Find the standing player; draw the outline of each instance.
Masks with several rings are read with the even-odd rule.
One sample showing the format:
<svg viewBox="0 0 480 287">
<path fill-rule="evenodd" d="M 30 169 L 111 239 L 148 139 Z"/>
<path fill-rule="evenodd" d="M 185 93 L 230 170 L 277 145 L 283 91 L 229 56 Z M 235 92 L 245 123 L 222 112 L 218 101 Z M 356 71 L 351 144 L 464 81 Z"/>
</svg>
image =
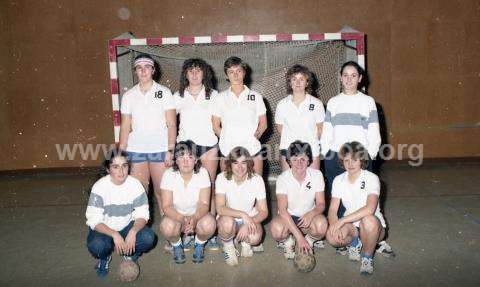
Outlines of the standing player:
<svg viewBox="0 0 480 287">
<path fill-rule="evenodd" d="M 330 195 L 334 178 L 345 171 L 339 163 L 338 151 L 342 145 L 348 142 L 356 141 L 362 144 L 366 149 L 370 158 L 367 162 L 366 170 L 373 171 L 371 160 L 377 156 L 381 142 L 379 127 L 378 115 L 375 102 L 373 98 L 362 93 L 358 89 L 363 77 L 364 71 L 356 62 L 350 61 L 343 64 L 340 72 L 342 88 L 342 93 L 332 98 L 328 101 L 322 137 L 321 138 L 321 151 L 325 158 L 325 170 L 328 187 L 327 191 Z M 378 251 L 387 256 L 394 256 L 392 249 L 385 241 L 380 242 Z M 342 215 L 344 208 L 341 204 L 339 210 L 339 215 Z M 345 249 L 337 249 L 340 253 L 345 254 Z"/>
<path fill-rule="evenodd" d="M 219 215 L 218 222 L 218 229 L 219 235 L 223 243 L 223 249 L 226 263 L 231 266 L 238 265 L 237 251 L 234 245 L 234 239 L 242 245 L 241 253 L 241 257 L 252 257 L 253 253 L 252 246 L 258 245 L 262 238 L 263 231 L 261 223 L 268 217 L 268 209 L 266 199 L 265 184 L 262 177 L 254 172 L 253 168 L 254 164 L 247 149 L 240 147 L 235 147 L 229 154 L 226 160 L 226 171 L 218 175 L 216 182 L 216 198 L 217 210 Z"/>
<path fill-rule="evenodd" d="M 153 59 L 149 55 L 141 54 L 134 59 L 135 74 L 138 78 L 138 84 L 126 92 L 122 97 L 121 108 L 122 115 L 119 148 L 128 152 L 132 163 L 132 175 L 141 181 L 147 191 L 151 176 L 160 212 L 162 213 L 161 204 L 160 185 L 162 176 L 167 166 L 171 165 L 172 154 L 176 136 L 176 116 L 173 96 L 168 88 L 157 83 L 152 78 L 155 72 Z"/>
<path fill-rule="evenodd" d="M 205 169 L 201 167 L 201 161 L 196 157 L 195 150 L 195 144 L 191 141 L 179 142 L 175 149 L 173 167 L 166 170 L 163 177 L 161 186 L 162 194 L 162 205 L 165 215 L 160 224 L 160 231 L 171 244 L 173 247 L 174 260 L 178 265 L 186 262 L 181 234 L 195 234 L 195 244 L 193 258 L 193 263 L 201 263 L 204 259 L 204 245 L 208 239 L 212 236 L 216 228 L 216 223 L 214 217 L 209 213 L 210 193 L 210 181 L 208 173 Z"/>
<path fill-rule="evenodd" d="M 377 243 L 384 238 L 386 224 L 379 207 L 380 183 L 378 176 L 366 169 L 368 162 L 367 150 L 358 142 L 351 142 L 343 145 L 340 150 L 340 164 L 344 167 L 346 171 L 334 179 L 332 193 L 332 198 L 328 214 L 328 218 L 330 226 L 327 233 L 327 239 L 330 244 L 336 247 L 343 246 L 348 246 L 348 251 L 350 260 L 357 261 L 361 261 L 361 274 L 365 275 L 372 274 L 374 269 L 373 262 L 373 257 Z M 337 215 L 341 200 L 346 209 L 344 216 L 339 218 Z"/>
<path fill-rule="evenodd" d="M 145 225 L 149 219 L 149 208 L 147 196 L 141 183 L 133 177 L 128 175 L 129 171 L 128 154 L 124 151 L 112 150 L 105 160 L 104 166 L 108 174 L 100 179 L 93 185 L 86 212 L 87 225 L 90 227 L 87 239 L 87 246 L 90 253 L 99 260 L 95 267 L 98 276 L 103 277 L 108 274 L 111 255 L 114 249 L 118 254 L 124 255 L 124 259 L 136 262 L 142 253 L 149 251 L 153 247 L 155 240 L 155 233 Z"/>
<path fill-rule="evenodd" d="M 214 196 L 214 184 L 217 172 L 218 163 L 217 159 L 218 151 L 218 140 L 214 132 L 212 125 L 212 117 L 214 102 L 218 92 L 213 89 L 213 76 L 210 68 L 206 62 L 201 59 L 195 58 L 193 59 L 188 59 L 183 63 L 182 72 L 180 78 L 180 90 L 174 94 L 176 110 L 180 116 L 179 133 L 177 138 L 177 142 L 190 140 L 195 143 L 197 156 L 200 160 L 203 166 L 209 173 L 211 184 L 211 212 L 214 218 L 216 214 Z M 207 247 L 215 250 L 219 248 L 216 237 L 214 237 L 208 241 Z M 192 237 L 185 239 L 185 248 L 189 248 Z"/>
<path fill-rule="evenodd" d="M 234 147 L 239 146 L 246 148 L 253 157 L 255 173 L 263 175 L 263 159 L 262 161 L 260 138 L 267 128 L 266 109 L 262 96 L 258 93 L 248 88 L 244 83 L 247 69 L 247 65 L 239 57 L 229 57 L 224 64 L 224 71 L 230 83 L 230 87 L 218 95 L 216 103 L 216 107 L 213 118 L 213 127 L 219 139 L 219 147 L 222 155 L 221 170 L 224 171 L 225 167 L 224 159 Z"/>
<path fill-rule="evenodd" d="M 287 71 L 286 78 L 287 90 L 288 96 L 281 100 L 277 106 L 275 116 L 275 121 L 277 129 L 281 136 L 280 143 L 281 164 L 282 172 L 290 168 L 286 160 L 286 153 L 290 144 L 296 140 L 308 142 L 312 149 L 313 159 L 310 167 L 318 170 L 320 167 L 320 160 L 319 156 L 320 152 L 319 140 L 322 133 L 323 122 L 325 115 L 323 104 L 320 100 L 312 96 L 313 91 L 312 89 L 313 79 L 311 71 L 307 68 L 301 65 L 294 65 Z"/>
<path fill-rule="evenodd" d="M 313 253 L 313 246 L 314 242 L 323 238 L 327 229 L 327 221 L 322 214 L 325 208 L 324 191 L 324 181 L 322 173 L 318 170 L 309 167 L 312 161 L 312 153 L 309 144 L 299 141 L 295 141 L 288 147 L 287 161 L 291 168 L 283 172 L 278 178 L 276 184 L 276 191 L 278 211 L 278 215 L 274 218 L 270 224 L 270 230 L 274 239 L 278 241 L 283 241 L 284 250 L 284 254 L 287 259 L 293 259 L 295 256 L 295 243 L 300 252 Z"/>
</svg>

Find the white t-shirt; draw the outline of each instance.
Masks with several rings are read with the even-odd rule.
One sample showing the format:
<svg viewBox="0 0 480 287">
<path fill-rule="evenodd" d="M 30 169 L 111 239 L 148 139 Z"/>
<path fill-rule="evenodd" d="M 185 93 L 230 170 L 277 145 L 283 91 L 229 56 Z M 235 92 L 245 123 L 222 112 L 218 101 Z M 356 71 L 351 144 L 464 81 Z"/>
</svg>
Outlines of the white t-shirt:
<svg viewBox="0 0 480 287">
<path fill-rule="evenodd" d="M 125 115 L 130 115 L 132 122 L 132 130 L 128 136 L 127 151 L 145 153 L 164 152 L 168 150 L 168 132 L 165 113 L 166 111 L 175 109 L 175 104 L 171 92 L 168 88 L 157 83 L 153 82 L 151 89 L 147 93 L 143 94 L 140 89 L 139 83 L 125 93 L 122 97 L 121 106 L 121 113 Z"/>
<path fill-rule="evenodd" d="M 277 106 L 275 114 L 275 123 L 282 126 L 282 130 L 280 142 L 280 149 L 287 149 L 291 143 L 297 140 L 309 143 L 314 157 L 319 156 L 320 152 L 317 124 L 324 122 L 325 112 L 322 102 L 318 99 L 308 94 L 307 94 L 305 99 L 300 103 L 298 107 L 294 104 L 292 95 L 289 95 L 280 101 Z"/>
<path fill-rule="evenodd" d="M 183 98 L 182 96 L 181 98 L 179 92 L 176 92 L 174 96 L 176 110 L 180 115 L 179 133 L 177 138 L 177 142 L 189 140 L 192 140 L 195 144 L 203 146 L 214 146 L 218 141 L 212 126 L 212 116 L 214 108 L 214 101 L 218 93 L 214 90 L 211 91 L 210 95 L 206 98 L 205 87 L 203 87 L 196 99 L 185 89 Z"/>
<path fill-rule="evenodd" d="M 251 216 L 255 216 L 258 212 L 255 207 L 255 202 L 266 198 L 265 185 L 262 177 L 256 174 L 250 179 L 248 178 L 239 185 L 235 181 L 232 176 L 232 180 L 227 180 L 224 173 L 220 173 L 217 177 L 215 185 L 216 190 L 216 194 L 221 194 L 225 195 L 226 201 L 226 206 L 235 210 L 239 210 L 244 212 Z"/>
<path fill-rule="evenodd" d="M 87 225 L 93 230 L 97 224 L 102 223 L 112 229 L 119 231 L 126 227 L 131 221 L 142 218 L 148 221 L 150 216 L 149 211 L 148 199 L 143 186 L 137 179 L 129 175 L 121 185 L 117 185 L 112 182 L 110 175 L 106 175 L 100 179 L 93 185 L 86 211 Z"/>
<path fill-rule="evenodd" d="M 186 187 L 182 177 L 179 171 L 174 171 L 171 167 L 164 172 L 161 183 L 161 189 L 171 191 L 173 198 L 173 204 L 176 211 L 185 216 L 192 216 L 196 211 L 201 189 L 206 188 L 211 186 L 209 174 L 206 169 L 202 167 L 197 174 L 195 172 Z"/>
<path fill-rule="evenodd" d="M 322 153 L 325 156 L 329 150 L 338 152 L 342 145 L 348 142 L 356 141 L 361 143 L 367 150 L 371 158 L 375 158 L 379 150 L 381 142 L 379 127 L 378 115 L 375 102 L 373 98 L 358 91 L 356 95 L 346 95 L 342 93 L 332 98 L 328 101 L 322 135 L 320 140 Z"/>
<path fill-rule="evenodd" d="M 332 189 L 332 197 L 341 199 L 342 203 L 346 209 L 345 216 L 353 213 L 366 205 L 368 195 L 373 194 L 380 196 L 380 182 L 378 176 L 371 172 L 363 169 L 356 181 L 352 185 L 348 180 L 348 175 L 346 171 L 334 178 Z M 381 215 L 379 204 L 377 204 L 375 215 L 380 221 L 383 227 L 386 227 L 385 221 L 382 214 Z M 359 225 L 359 221 L 352 223 L 358 227 Z"/>
<path fill-rule="evenodd" d="M 291 168 L 285 171 L 277 178 L 276 185 L 276 195 L 282 194 L 286 195 L 288 200 L 287 210 L 291 215 L 300 217 L 315 208 L 315 199 L 316 193 L 324 192 L 325 185 L 323 175 L 319 170 L 308 168 L 307 167 L 306 176 L 303 182 L 299 183 L 294 177 Z"/>
<path fill-rule="evenodd" d="M 222 154 L 227 156 L 234 147 L 241 146 L 247 149 L 252 156 L 259 152 L 261 148 L 260 142 L 254 135 L 258 127 L 259 117 L 266 114 L 266 108 L 261 95 L 245 86 L 245 88 L 238 97 L 232 92 L 230 88 L 220 93 L 216 99 L 214 115 L 220 118 L 222 127 L 219 142 L 219 147 Z"/>
</svg>

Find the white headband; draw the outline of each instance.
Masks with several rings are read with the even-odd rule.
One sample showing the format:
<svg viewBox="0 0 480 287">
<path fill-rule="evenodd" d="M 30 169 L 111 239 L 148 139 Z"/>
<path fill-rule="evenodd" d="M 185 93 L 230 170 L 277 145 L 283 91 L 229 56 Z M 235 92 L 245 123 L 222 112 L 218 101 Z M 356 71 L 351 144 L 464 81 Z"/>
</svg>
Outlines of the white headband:
<svg viewBox="0 0 480 287">
<path fill-rule="evenodd" d="M 153 60 L 145 57 L 146 58 L 140 58 L 136 60 L 135 59 L 134 66 L 135 67 L 136 67 L 141 64 L 148 64 L 152 66 L 153 68 L 154 66 L 154 64 Z"/>
</svg>

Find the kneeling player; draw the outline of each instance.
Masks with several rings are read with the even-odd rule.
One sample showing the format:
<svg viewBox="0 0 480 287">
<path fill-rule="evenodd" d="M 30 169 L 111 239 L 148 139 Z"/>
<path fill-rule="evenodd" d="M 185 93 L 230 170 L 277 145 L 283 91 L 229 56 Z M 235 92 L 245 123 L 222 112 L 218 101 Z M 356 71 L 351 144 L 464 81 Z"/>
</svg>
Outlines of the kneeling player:
<svg viewBox="0 0 480 287">
<path fill-rule="evenodd" d="M 217 212 L 219 216 L 218 221 L 218 232 L 220 237 L 223 242 L 223 249 L 226 262 L 230 266 L 238 265 L 237 251 L 234 244 L 234 239 L 242 245 L 241 253 L 241 257 L 252 257 L 253 253 L 252 246 L 256 246 L 260 243 L 263 233 L 261 223 L 268 217 L 268 209 L 266 201 L 265 185 L 262 177 L 255 173 L 253 160 L 248 151 L 242 147 L 235 147 L 229 154 L 226 161 L 226 169 L 224 173 L 219 174 L 216 180 L 216 200 Z"/>
<path fill-rule="evenodd" d="M 322 173 L 318 170 L 309 167 L 312 161 L 312 152 L 309 144 L 298 141 L 291 143 L 288 149 L 286 158 L 290 168 L 284 171 L 278 178 L 276 184 L 276 191 L 278 210 L 278 214 L 272 221 L 270 225 L 271 233 L 275 240 L 283 242 L 284 248 L 284 254 L 287 259 L 293 259 L 295 256 L 295 243 L 301 252 L 309 253 L 313 253 L 313 243 L 323 238 L 327 229 L 327 220 L 322 214 L 325 208 L 324 191 L 325 184 Z"/>
<path fill-rule="evenodd" d="M 386 223 L 380 211 L 378 200 L 380 193 L 380 182 L 378 177 L 373 173 L 365 169 L 368 163 L 368 157 L 367 150 L 358 142 L 345 143 L 341 148 L 339 153 L 340 163 L 346 171 L 335 178 L 333 182 L 332 191 L 332 198 L 328 214 L 328 218 L 330 227 L 327 233 L 327 239 L 330 244 L 336 247 L 347 246 L 350 260 L 357 261 L 361 261 L 361 274 L 366 275 L 373 273 L 373 257 L 377 243 L 384 238 Z M 340 204 L 340 200 L 346 209 L 344 217 L 338 219 L 337 212 Z"/>
<path fill-rule="evenodd" d="M 174 153 L 174 162 L 173 167 L 165 171 L 161 185 L 162 199 L 162 207 L 165 214 L 160 224 L 160 231 L 172 245 L 173 249 L 174 261 L 178 264 L 186 262 L 182 241 L 180 237 L 181 233 L 187 234 L 195 234 L 195 241 L 193 257 L 193 263 L 201 263 L 204 259 L 204 243 L 214 234 L 216 227 L 216 223 L 214 217 L 209 213 L 210 193 L 210 179 L 207 170 L 201 167 L 201 163 L 196 156 L 194 144 L 191 140 L 177 143 Z"/>
</svg>

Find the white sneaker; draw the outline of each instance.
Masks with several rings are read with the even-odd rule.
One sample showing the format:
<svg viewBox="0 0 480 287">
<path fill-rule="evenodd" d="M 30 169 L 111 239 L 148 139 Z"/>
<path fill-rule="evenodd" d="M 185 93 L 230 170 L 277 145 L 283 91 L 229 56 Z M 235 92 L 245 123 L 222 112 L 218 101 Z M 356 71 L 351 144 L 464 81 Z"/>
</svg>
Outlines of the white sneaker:
<svg viewBox="0 0 480 287">
<path fill-rule="evenodd" d="M 231 266 L 235 266 L 238 265 L 238 252 L 234 245 L 228 245 L 224 244 L 223 247 L 223 251 L 225 260 L 227 265 Z"/>
<path fill-rule="evenodd" d="M 168 241 L 167 240 L 164 246 L 164 250 L 170 253 L 172 253 L 173 248 L 170 242 Z"/>
<path fill-rule="evenodd" d="M 323 240 L 319 240 L 315 241 L 313 245 L 314 245 L 314 247 L 319 249 L 323 249 L 325 248 L 325 244 Z"/>
<path fill-rule="evenodd" d="M 373 273 L 374 269 L 374 265 L 373 258 L 362 257 L 361 260 L 361 264 L 360 271 L 361 275 L 369 275 Z"/>
<path fill-rule="evenodd" d="M 241 257 L 246 257 L 248 258 L 253 257 L 253 251 L 251 245 L 245 242 L 241 242 Z"/>
<path fill-rule="evenodd" d="M 256 246 L 252 246 L 252 249 L 254 253 L 259 253 L 264 252 L 264 248 L 262 243 L 260 243 L 260 244 Z"/>
<path fill-rule="evenodd" d="M 348 248 L 348 252 L 349 260 L 354 261 L 360 261 L 360 253 L 362 248 L 362 244 L 360 240 L 359 239 L 357 246 L 353 246 L 349 245 Z"/>
<path fill-rule="evenodd" d="M 376 249 L 376 253 L 379 253 L 386 257 L 395 257 L 395 254 L 391 246 L 385 241 L 382 241 L 378 243 L 378 248 Z"/>
<path fill-rule="evenodd" d="M 294 259 L 295 255 L 295 239 L 290 235 L 284 242 L 284 255 L 286 259 Z"/>
</svg>

